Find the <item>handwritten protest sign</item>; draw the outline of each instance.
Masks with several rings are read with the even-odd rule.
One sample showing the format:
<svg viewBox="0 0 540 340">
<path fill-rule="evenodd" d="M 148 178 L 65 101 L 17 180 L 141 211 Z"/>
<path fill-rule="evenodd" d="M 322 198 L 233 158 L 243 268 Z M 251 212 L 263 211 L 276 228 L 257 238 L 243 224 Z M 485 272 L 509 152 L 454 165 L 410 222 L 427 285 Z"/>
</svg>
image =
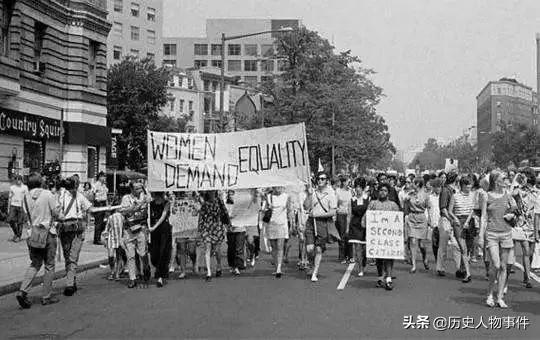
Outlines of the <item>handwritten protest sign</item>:
<svg viewBox="0 0 540 340">
<path fill-rule="evenodd" d="M 171 133 L 148 131 L 148 182 L 150 191 L 192 191 L 254 188 L 297 185 L 309 182 L 309 163 L 304 123 L 238 132 L 214 134 Z"/>
<path fill-rule="evenodd" d="M 182 237 L 195 238 L 197 235 L 197 231 L 200 205 L 198 200 L 190 195 L 190 196 L 182 198 L 178 198 L 173 201 L 171 205 L 171 213 L 169 219 L 169 221 L 173 228 L 173 237 Z"/>
<path fill-rule="evenodd" d="M 370 210 L 366 212 L 367 232 L 366 241 L 367 245 L 366 250 L 368 258 L 395 259 L 404 259 L 404 236 L 403 232 L 404 225 L 402 212 L 392 211 L 376 211 Z"/>
</svg>

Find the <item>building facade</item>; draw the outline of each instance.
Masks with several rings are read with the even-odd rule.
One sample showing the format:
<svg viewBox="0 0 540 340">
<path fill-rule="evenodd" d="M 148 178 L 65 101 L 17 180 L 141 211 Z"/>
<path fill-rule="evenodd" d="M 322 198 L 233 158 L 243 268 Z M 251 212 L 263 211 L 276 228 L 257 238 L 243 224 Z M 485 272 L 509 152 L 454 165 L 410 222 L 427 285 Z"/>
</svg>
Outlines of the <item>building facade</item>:
<svg viewBox="0 0 540 340">
<path fill-rule="evenodd" d="M 476 128 L 479 156 L 486 156 L 491 150 L 491 135 L 497 131 L 500 123 L 520 124 L 531 126 L 537 124 L 538 106 L 536 95 L 532 88 L 509 78 L 503 78 L 498 81 L 490 81 L 482 90 L 477 97 L 477 121 Z"/>
<path fill-rule="evenodd" d="M 110 65 L 121 61 L 124 57 L 129 55 L 141 58 L 150 57 L 154 58 L 156 65 L 161 65 L 162 55 L 162 36 L 163 14 L 163 0 L 107 0 L 108 6 L 108 20 L 113 25 L 107 40 L 107 64 Z"/>
<path fill-rule="evenodd" d="M 107 55 L 106 44 L 110 26 L 106 19 L 107 13 L 106 0 L 2 0 L 0 10 L 2 18 L 0 65 L 0 189 L 4 189 L 9 185 L 10 175 L 18 174 L 26 175 L 33 171 L 43 171 L 47 163 L 60 162 L 63 175 L 79 174 L 83 181 L 94 178 L 98 171 L 105 170 L 105 152 L 110 139 L 107 127 L 106 93 Z"/>
<path fill-rule="evenodd" d="M 206 37 L 163 37 L 163 64 L 184 68 L 221 67 L 221 35 L 230 36 L 277 30 L 287 27 L 296 28 L 300 26 L 300 21 L 296 19 L 208 19 L 206 23 Z M 254 85 L 282 72 L 284 65 L 276 54 L 275 42 L 276 34 L 263 34 L 260 35 L 227 41 L 225 47 L 225 70 L 231 75 L 240 77 L 241 81 Z"/>
</svg>

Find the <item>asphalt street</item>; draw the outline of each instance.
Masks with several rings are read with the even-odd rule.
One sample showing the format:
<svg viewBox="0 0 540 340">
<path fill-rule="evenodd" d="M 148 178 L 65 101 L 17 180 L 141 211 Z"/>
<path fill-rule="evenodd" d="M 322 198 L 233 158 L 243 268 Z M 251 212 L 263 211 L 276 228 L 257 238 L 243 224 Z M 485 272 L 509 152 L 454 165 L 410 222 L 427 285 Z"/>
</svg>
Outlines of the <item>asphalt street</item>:
<svg viewBox="0 0 540 340">
<path fill-rule="evenodd" d="M 185 280 L 171 279 L 163 289 L 155 287 L 128 289 L 125 281 L 113 282 L 105 280 L 107 269 L 97 269 L 82 274 L 79 279 L 80 290 L 72 298 L 62 296 L 63 282 L 59 281 L 56 285 L 61 302 L 50 306 L 40 306 L 39 301 L 40 288 L 33 289 L 34 304 L 30 310 L 20 310 L 13 294 L 0 297 L 0 339 L 59 338 L 303 338 L 506 338 L 538 338 L 540 331 L 540 283 L 536 282 L 532 290 L 521 286 L 522 274 L 518 269 L 512 277 L 507 298 L 510 309 L 490 308 L 484 305 L 486 284 L 480 264 L 475 263 L 473 281 L 465 284 L 451 276 L 441 278 L 420 268 L 415 275 L 408 272 L 409 267 L 402 263 L 396 265 L 395 290 L 389 291 L 375 287 L 376 275 L 374 266 L 368 268 L 366 276 L 357 278 L 355 269 L 344 289 L 337 289 L 347 267 L 337 262 L 337 245 L 333 244 L 326 254 L 318 283 L 312 283 L 304 273 L 295 269 L 296 260 L 287 266 L 284 276 L 280 279 L 273 278 L 269 255 L 264 253 L 254 269 L 250 268 L 237 277 L 233 277 L 224 269 L 224 276 L 207 283 L 201 277 L 192 275 Z M 430 323 L 412 322 L 415 329 L 406 328 L 408 316 L 417 321 L 428 316 Z M 531 325 L 519 327 L 508 320 L 527 320 Z M 432 322 L 446 320 L 448 326 L 438 323 L 438 331 Z M 450 327 L 450 316 L 453 320 L 453 330 L 443 330 Z M 464 318 L 471 328 L 464 330 Z M 458 330 L 455 320 L 460 320 Z"/>
</svg>

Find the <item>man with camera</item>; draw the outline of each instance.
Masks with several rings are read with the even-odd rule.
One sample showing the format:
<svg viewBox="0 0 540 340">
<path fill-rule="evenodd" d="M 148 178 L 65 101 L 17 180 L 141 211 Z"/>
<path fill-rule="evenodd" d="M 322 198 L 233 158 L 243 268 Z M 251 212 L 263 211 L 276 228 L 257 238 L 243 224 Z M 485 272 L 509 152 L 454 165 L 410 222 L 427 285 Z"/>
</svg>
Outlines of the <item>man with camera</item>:
<svg viewBox="0 0 540 340">
<path fill-rule="evenodd" d="M 125 226 L 126 232 L 124 242 L 124 246 L 127 256 L 127 262 L 129 274 L 129 279 L 128 288 L 133 288 L 137 285 L 136 280 L 137 276 L 136 255 L 139 255 L 143 268 L 144 281 L 148 282 L 151 276 L 149 263 L 147 254 L 148 252 L 147 240 L 148 210 L 149 197 L 145 194 L 142 183 L 130 183 L 131 193 L 126 195 L 122 199 L 120 211 L 125 217 Z"/>
</svg>

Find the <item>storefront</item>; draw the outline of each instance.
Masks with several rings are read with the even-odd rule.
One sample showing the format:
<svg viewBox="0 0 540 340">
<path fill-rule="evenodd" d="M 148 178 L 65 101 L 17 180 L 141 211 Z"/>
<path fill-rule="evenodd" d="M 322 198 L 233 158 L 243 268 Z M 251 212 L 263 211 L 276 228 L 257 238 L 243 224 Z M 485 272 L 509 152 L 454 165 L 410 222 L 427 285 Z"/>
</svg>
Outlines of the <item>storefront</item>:
<svg viewBox="0 0 540 340">
<path fill-rule="evenodd" d="M 63 150 L 63 159 L 62 174 L 67 175 L 77 173 L 84 180 L 91 180 L 96 177 L 100 169 L 104 169 L 105 161 L 105 150 L 110 141 L 110 133 L 106 127 L 78 122 L 64 122 L 63 148 L 60 144 L 60 136 L 62 132 L 60 121 L 37 115 L 6 109 L 0 108 L 0 186 L 4 187 L 9 183 L 11 175 L 20 174 L 25 176 L 34 171 L 43 172 L 45 165 L 59 161 L 62 148 Z"/>
</svg>

